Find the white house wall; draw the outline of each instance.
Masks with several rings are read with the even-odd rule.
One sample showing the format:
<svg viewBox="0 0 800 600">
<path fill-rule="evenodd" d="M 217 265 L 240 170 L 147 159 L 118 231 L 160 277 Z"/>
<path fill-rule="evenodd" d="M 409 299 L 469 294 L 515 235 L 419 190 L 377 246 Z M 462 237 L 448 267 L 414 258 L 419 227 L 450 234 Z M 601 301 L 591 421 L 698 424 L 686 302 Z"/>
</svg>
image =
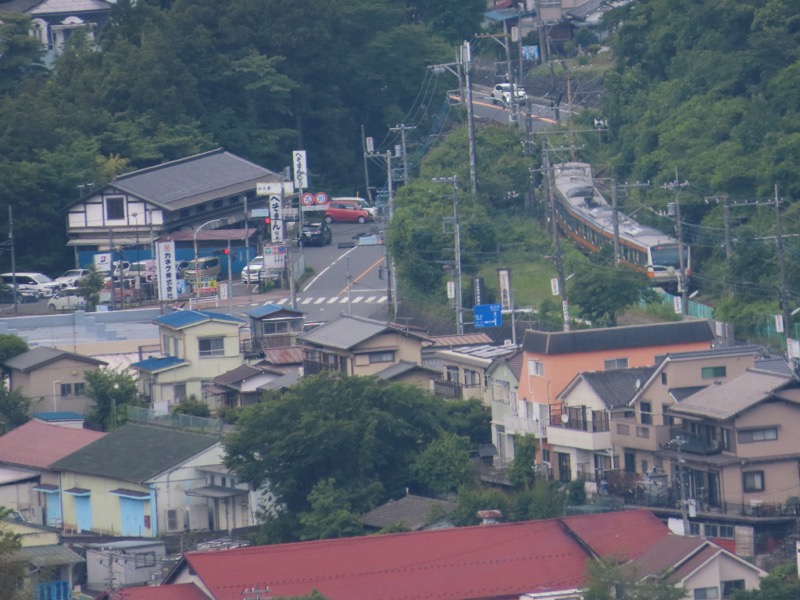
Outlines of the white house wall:
<svg viewBox="0 0 800 600">
<path fill-rule="evenodd" d="M 73 230 L 78 230 L 86 228 L 102 228 L 128 226 L 150 227 L 148 226 L 160 227 L 163 223 L 163 211 L 154 205 L 145 202 L 139 199 L 122 194 L 114 194 L 110 193 L 103 196 L 95 196 L 71 208 L 68 214 L 68 229 Z M 124 198 L 124 214 L 122 219 L 107 219 L 105 209 L 105 198 L 120 198 Z"/>
</svg>

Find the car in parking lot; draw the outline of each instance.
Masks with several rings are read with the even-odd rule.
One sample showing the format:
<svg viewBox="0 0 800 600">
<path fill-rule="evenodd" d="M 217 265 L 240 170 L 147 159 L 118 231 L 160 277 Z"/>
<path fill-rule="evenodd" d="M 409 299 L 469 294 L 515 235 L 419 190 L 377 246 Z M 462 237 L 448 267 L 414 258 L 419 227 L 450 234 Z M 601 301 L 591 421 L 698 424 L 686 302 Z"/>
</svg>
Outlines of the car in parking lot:
<svg viewBox="0 0 800 600">
<path fill-rule="evenodd" d="M 70 269 L 54 280 L 61 288 L 76 287 L 79 281 L 90 274 L 89 269 Z"/>
<path fill-rule="evenodd" d="M 41 273 L 31 272 L 17 272 L 15 273 L 5 273 L 0 276 L 2 283 L 10 286 L 16 283 L 18 290 L 35 293 L 38 298 L 51 297 L 60 286 L 49 277 Z"/>
<path fill-rule="evenodd" d="M 39 293 L 28 290 L 20 289 L 20 285 L 17 285 L 16 303 L 34 302 L 37 301 L 40 297 Z M 0 283 L 0 303 L 5 304 L 12 304 L 14 301 L 13 287 L 11 285 Z"/>
<path fill-rule="evenodd" d="M 328 224 L 324 222 L 312 222 L 303 224 L 301 233 L 298 239 L 298 244 L 303 245 L 315 245 L 322 246 L 330 244 L 332 240 L 332 233 Z"/>
<path fill-rule="evenodd" d="M 221 264 L 218 256 L 208 256 L 204 257 L 199 257 L 196 261 L 192 260 L 189 264 L 183 271 L 183 278 L 187 281 L 193 281 L 196 279 L 204 280 L 205 279 L 217 279 L 221 273 Z"/>
<path fill-rule="evenodd" d="M 324 214 L 324 219 L 326 223 L 339 222 L 350 222 L 365 223 L 372 218 L 368 212 L 360 207 L 359 203 L 352 200 L 331 200 Z"/>
<path fill-rule="evenodd" d="M 333 197 L 330 202 L 337 202 L 342 201 L 355 202 L 358 206 L 360 208 L 368 212 L 371 218 L 374 220 L 378 217 L 378 209 L 374 206 L 370 204 L 366 199 L 359 197 Z"/>
<path fill-rule="evenodd" d="M 514 100 L 518 103 L 525 103 L 528 99 L 526 90 L 519 85 L 508 83 L 499 83 L 494 86 L 492 93 L 492 99 L 494 103 L 501 103 L 507 105 L 511 104 L 512 94 L 512 89 L 514 92 Z"/>
<path fill-rule="evenodd" d="M 156 278 L 156 261 L 149 259 L 131 263 L 128 269 L 126 277 L 133 278 L 139 277 L 141 282 L 149 282 Z"/>
<path fill-rule="evenodd" d="M 63 288 L 56 292 L 54 296 L 47 303 L 48 310 L 52 312 L 64 310 L 73 310 L 84 309 L 86 306 L 85 298 L 79 295 L 77 288 L 71 287 Z"/>
</svg>

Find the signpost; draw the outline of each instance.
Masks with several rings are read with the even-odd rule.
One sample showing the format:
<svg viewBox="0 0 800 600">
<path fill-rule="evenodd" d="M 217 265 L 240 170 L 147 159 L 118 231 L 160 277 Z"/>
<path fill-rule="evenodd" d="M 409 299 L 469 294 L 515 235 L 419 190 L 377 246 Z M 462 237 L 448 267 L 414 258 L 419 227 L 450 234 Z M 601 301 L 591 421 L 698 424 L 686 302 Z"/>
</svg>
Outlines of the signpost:
<svg viewBox="0 0 800 600">
<path fill-rule="evenodd" d="M 498 327 L 502 325 L 502 304 L 483 304 L 483 305 L 474 305 L 474 326 L 477 328 Z"/>
<path fill-rule="evenodd" d="M 280 196 L 271 196 L 269 199 L 270 208 L 271 230 L 271 238 L 273 242 L 284 242 L 284 233 L 283 210 L 282 201 Z"/>
</svg>

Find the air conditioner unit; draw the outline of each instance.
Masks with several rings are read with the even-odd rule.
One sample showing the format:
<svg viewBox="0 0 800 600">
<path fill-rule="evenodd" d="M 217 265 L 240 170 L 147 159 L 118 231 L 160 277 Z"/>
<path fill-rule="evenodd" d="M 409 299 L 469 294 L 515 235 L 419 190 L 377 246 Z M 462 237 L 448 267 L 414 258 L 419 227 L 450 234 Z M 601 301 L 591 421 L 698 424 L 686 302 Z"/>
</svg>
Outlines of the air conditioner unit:
<svg viewBox="0 0 800 600">
<path fill-rule="evenodd" d="M 167 531 L 179 531 L 183 529 L 183 511 L 179 508 L 174 509 L 170 509 L 166 510 L 166 525 Z"/>
</svg>

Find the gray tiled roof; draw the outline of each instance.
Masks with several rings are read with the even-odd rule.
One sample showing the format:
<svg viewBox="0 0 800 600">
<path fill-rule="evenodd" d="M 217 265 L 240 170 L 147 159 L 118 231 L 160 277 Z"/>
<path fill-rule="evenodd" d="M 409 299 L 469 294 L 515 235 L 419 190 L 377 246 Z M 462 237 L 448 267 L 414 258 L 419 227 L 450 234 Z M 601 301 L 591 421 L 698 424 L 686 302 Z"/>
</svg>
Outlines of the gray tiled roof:
<svg viewBox="0 0 800 600">
<path fill-rule="evenodd" d="M 69 352 L 55 348 L 42 346 L 38 346 L 28 351 L 7 360 L 5 365 L 10 368 L 18 371 L 27 372 L 44 366 L 52 362 L 65 358 L 80 361 L 94 366 L 98 366 L 107 364 L 106 362 L 86 356 Z"/>
<path fill-rule="evenodd" d="M 797 388 L 797 382 L 775 373 L 748 369 L 746 372 L 730 381 L 720 384 L 713 384 L 685 399 L 681 403 L 670 408 L 670 412 L 675 414 L 722 420 L 727 420 L 759 403 L 769 397 L 775 392 L 785 387 Z"/>
<path fill-rule="evenodd" d="M 50 467 L 56 470 L 68 471 L 138 483 L 143 483 L 211 447 L 220 440 L 210 436 L 176 429 L 136 424 L 126 424 L 92 443 L 56 462 Z"/>
<path fill-rule="evenodd" d="M 582 373 L 581 377 L 589 384 L 609 409 L 627 405 L 641 387 L 649 378 L 654 371 L 656 367 L 636 367 L 638 368 L 620 369 Z"/>
<path fill-rule="evenodd" d="M 57 14 L 68 14 L 73 15 L 85 12 L 98 11 L 111 11 L 111 7 L 108 2 L 100 0 L 44 0 L 34 8 L 30 10 L 30 14 L 34 16 Z"/>
<path fill-rule="evenodd" d="M 525 351 L 538 354 L 551 355 L 593 352 L 618 349 L 704 342 L 711 342 L 715 337 L 708 320 L 691 320 L 678 322 L 583 330 L 568 332 L 544 332 L 529 330 L 525 332 L 523 347 Z"/>
<path fill-rule="evenodd" d="M 413 362 L 401 360 L 397 363 L 390 366 L 376 373 L 376 376 L 381 379 L 390 380 L 416 370 L 428 372 L 432 376 L 437 376 L 441 373 L 424 366 L 422 366 Z"/>
<path fill-rule="evenodd" d="M 382 528 L 397 524 L 401 524 L 410 530 L 415 531 L 423 528 L 434 520 L 444 517 L 454 511 L 457 506 L 454 502 L 412 495 L 408 495 L 397 500 L 392 500 L 363 515 L 360 519 L 363 523 L 371 527 Z"/>
<path fill-rule="evenodd" d="M 51 545 L 29 546 L 21 548 L 15 552 L 15 556 L 37 567 L 48 567 L 64 565 L 70 565 L 85 562 L 83 558 L 68 547 L 58 544 Z"/>
<path fill-rule="evenodd" d="M 278 181 L 278 175 L 273 172 L 219 148 L 215 150 L 125 174 L 114 179 L 109 185 L 160 206 L 173 210 L 226 195 L 231 195 L 256 188 L 258 182 Z"/>
<path fill-rule="evenodd" d="M 429 339 L 415 331 L 410 331 L 400 325 L 349 315 L 342 315 L 339 319 L 329 322 L 314 329 L 298 338 L 298 343 L 309 345 L 348 350 L 372 338 L 385 332 L 395 332 L 420 339 Z"/>
</svg>

